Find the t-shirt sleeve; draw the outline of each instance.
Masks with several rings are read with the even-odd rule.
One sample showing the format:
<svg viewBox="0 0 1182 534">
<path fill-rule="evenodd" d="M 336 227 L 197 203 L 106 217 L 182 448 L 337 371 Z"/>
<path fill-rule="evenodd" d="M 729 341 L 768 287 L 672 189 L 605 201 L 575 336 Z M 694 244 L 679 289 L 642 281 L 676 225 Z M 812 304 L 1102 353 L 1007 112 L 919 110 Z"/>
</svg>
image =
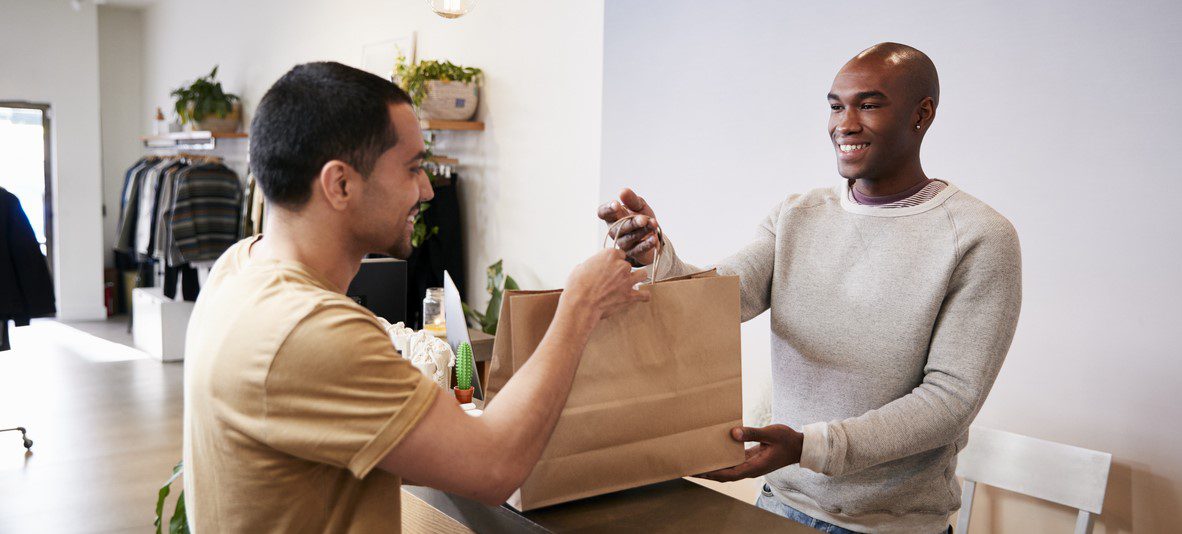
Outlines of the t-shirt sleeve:
<svg viewBox="0 0 1182 534">
<path fill-rule="evenodd" d="M 358 478 L 363 478 L 415 425 L 435 398 L 437 386 L 397 353 L 389 338 L 372 316 L 345 302 L 319 305 L 295 326 L 273 359 L 265 386 L 265 405 L 264 438 L 269 446 L 300 458 L 348 469 Z"/>
</svg>

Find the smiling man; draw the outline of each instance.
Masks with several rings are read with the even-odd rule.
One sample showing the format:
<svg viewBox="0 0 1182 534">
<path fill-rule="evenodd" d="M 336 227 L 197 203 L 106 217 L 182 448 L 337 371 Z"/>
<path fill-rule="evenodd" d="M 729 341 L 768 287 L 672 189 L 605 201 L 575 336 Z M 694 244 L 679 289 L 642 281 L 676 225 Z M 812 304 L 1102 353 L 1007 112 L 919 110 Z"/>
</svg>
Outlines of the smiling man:
<svg viewBox="0 0 1182 534">
<path fill-rule="evenodd" d="M 527 477 L 540 456 L 566 402 L 585 344 L 600 318 L 647 296 L 647 289 L 633 289 L 648 273 L 632 270 L 621 251 L 604 250 L 575 268 L 567 281 L 554 318 L 539 347 L 478 419 L 464 414 L 453 398 L 399 355 L 376 317 L 343 294 L 367 253 L 385 252 L 404 257 L 411 252 L 410 237 L 418 205 L 434 195 L 423 169 L 424 144 L 409 96 L 390 82 L 345 65 L 327 62 L 298 65 L 278 80 L 260 100 L 251 127 L 250 164 L 270 207 L 264 235 L 235 244 L 217 261 L 191 315 L 186 342 L 184 404 L 185 496 L 190 527 L 201 533 L 312 532 L 399 532 L 400 482 L 405 479 L 493 504 L 500 504 Z"/>
<path fill-rule="evenodd" d="M 1015 331 L 1021 300 L 1020 248 L 1015 230 L 1003 216 L 948 181 L 928 178 L 920 163 L 920 146 L 936 115 L 940 91 L 935 66 L 925 54 L 908 46 L 883 42 L 860 53 L 839 70 L 829 94 L 829 129 L 842 185 L 789 196 L 763 222 L 754 241 L 716 265 L 720 272 L 740 276 L 743 321 L 771 310 L 773 426 L 735 429 L 734 439 L 756 443 L 743 464 L 702 476 L 722 481 L 767 475 L 758 506 L 828 532 L 946 532 L 951 514 L 959 507 L 959 486 L 954 475 L 957 454 L 966 445 L 969 427 L 997 377 Z M 611 223 L 625 217 L 620 244 L 635 264 L 651 264 L 657 250 L 658 226 L 653 208 L 629 189 L 618 200 L 600 207 L 599 217 Z M 675 276 L 697 270 L 681 260 L 666 240 L 657 277 Z"/>
</svg>

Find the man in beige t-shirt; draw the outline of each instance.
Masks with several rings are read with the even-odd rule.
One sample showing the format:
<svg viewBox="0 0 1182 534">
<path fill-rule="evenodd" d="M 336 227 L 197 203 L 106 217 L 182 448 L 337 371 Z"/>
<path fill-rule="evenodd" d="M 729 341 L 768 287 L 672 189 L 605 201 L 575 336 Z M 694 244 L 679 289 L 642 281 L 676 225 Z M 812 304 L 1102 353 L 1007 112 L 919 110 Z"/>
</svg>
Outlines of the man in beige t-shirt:
<svg viewBox="0 0 1182 534">
<path fill-rule="evenodd" d="M 407 257 L 414 216 L 433 193 L 421 166 L 425 147 L 407 94 L 376 76 L 334 62 L 298 65 L 276 82 L 259 103 L 251 128 L 251 167 L 271 208 L 264 234 L 235 244 L 218 260 L 197 302 L 189 326 L 186 350 L 184 433 L 185 491 L 190 527 L 197 532 L 388 532 L 400 530 L 400 485 L 402 478 L 497 505 L 524 481 L 541 454 L 562 410 L 588 337 L 600 318 L 648 295 L 633 286 L 646 277 L 643 271 L 632 272 L 621 251 L 603 251 L 573 270 L 550 329 L 535 353 L 478 419 L 463 414 L 452 397 L 397 354 L 377 317 L 342 294 L 368 253 L 381 252 Z"/>
</svg>

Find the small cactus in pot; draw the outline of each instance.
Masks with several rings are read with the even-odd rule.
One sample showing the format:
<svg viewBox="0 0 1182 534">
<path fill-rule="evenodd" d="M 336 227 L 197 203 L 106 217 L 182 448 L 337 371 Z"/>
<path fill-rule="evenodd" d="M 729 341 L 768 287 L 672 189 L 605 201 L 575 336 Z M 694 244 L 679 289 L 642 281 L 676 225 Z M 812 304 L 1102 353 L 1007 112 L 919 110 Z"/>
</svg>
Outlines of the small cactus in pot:
<svg viewBox="0 0 1182 534">
<path fill-rule="evenodd" d="M 471 403 L 473 395 L 474 389 L 472 381 L 474 370 L 474 359 L 471 347 L 468 342 L 463 342 L 458 348 L 455 371 L 456 379 L 456 386 L 453 388 L 457 401 L 462 404 Z"/>
</svg>

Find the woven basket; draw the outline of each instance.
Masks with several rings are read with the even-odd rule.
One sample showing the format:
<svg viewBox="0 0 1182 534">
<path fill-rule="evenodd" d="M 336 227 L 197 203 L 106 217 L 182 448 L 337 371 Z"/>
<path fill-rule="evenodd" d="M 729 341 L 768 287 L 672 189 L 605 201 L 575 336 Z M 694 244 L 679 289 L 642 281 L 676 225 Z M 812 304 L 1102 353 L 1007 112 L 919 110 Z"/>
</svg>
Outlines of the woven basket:
<svg viewBox="0 0 1182 534">
<path fill-rule="evenodd" d="M 237 132 L 241 124 L 241 106 L 240 102 L 235 102 L 232 107 L 232 111 L 224 117 L 208 116 L 199 121 L 193 121 L 193 129 L 200 131 L 209 131 L 215 133 L 233 133 Z"/>
<path fill-rule="evenodd" d="M 477 87 L 474 83 L 456 82 L 445 82 L 436 80 L 426 82 L 426 93 L 421 106 L 421 115 L 423 119 L 463 121 L 470 120 L 476 112 L 478 101 L 478 92 Z"/>
</svg>

